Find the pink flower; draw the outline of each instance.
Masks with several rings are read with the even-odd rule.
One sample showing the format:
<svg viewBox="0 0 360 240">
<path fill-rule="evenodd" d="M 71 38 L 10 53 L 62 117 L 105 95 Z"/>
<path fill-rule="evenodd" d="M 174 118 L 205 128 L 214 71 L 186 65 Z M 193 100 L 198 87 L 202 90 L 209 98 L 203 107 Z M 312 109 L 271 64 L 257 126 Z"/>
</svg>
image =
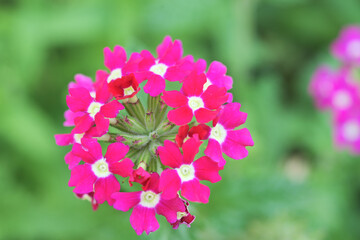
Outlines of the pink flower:
<svg viewBox="0 0 360 240">
<path fill-rule="evenodd" d="M 200 123 L 206 123 L 214 119 L 218 112 L 219 107 L 227 101 L 226 88 L 220 88 L 214 85 L 209 86 L 204 92 L 203 87 L 206 82 L 206 78 L 204 74 L 197 74 L 196 72 L 192 72 L 184 81 L 182 88 L 182 92 L 176 91 L 164 91 L 162 98 L 167 105 L 176 109 L 169 111 L 168 116 L 169 121 L 170 121 L 177 125 L 181 125 L 188 124 L 192 119 L 195 114 L 196 120 Z"/>
<path fill-rule="evenodd" d="M 185 212 L 182 214 L 178 214 L 178 220 L 174 223 L 170 224 L 173 226 L 173 229 L 177 229 L 178 228 L 180 224 L 186 224 L 189 228 L 191 224 L 195 219 L 195 216 L 191 215 L 188 210 L 189 203 L 186 201 L 182 199 L 185 205 Z"/>
<path fill-rule="evenodd" d="M 335 142 L 337 146 L 341 148 L 346 147 L 350 147 L 352 151 L 356 154 L 360 154 L 360 113 L 359 111 L 355 111 L 353 112 L 345 112 L 341 113 L 336 116 L 335 125 Z"/>
<path fill-rule="evenodd" d="M 151 175 L 150 173 L 145 170 L 141 167 L 137 168 L 139 169 L 134 170 L 130 176 L 129 181 L 130 186 L 134 185 L 131 183 L 135 182 L 139 183 L 144 186 L 147 184 L 150 179 Z"/>
<path fill-rule="evenodd" d="M 178 213 L 185 213 L 186 211 L 183 201 L 177 196 L 172 199 L 164 199 L 159 189 L 159 176 L 157 173 L 153 173 L 148 185 L 144 189 L 143 191 L 133 192 L 117 192 L 111 195 L 115 200 L 113 207 L 118 210 L 123 211 L 127 211 L 133 208 L 130 218 L 130 223 L 138 235 L 141 235 L 144 231 L 148 234 L 155 231 L 159 228 L 159 224 L 156 218 L 156 214 L 163 215 L 170 224 L 176 223 L 178 220 Z"/>
<path fill-rule="evenodd" d="M 94 99 L 88 90 L 84 88 L 75 88 L 69 89 L 70 96 L 69 94 L 66 99 L 68 106 L 72 112 L 77 113 L 79 112 L 83 114 L 83 116 L 75 118 L 75 127 L 73 130 L 74 133 L 81 133 L 85 132 L 91 128 L 95 123 L 98 133 L 101 135 L 108 131 L 109 123 L 109 118 L 115 118 L 120 110 L 124 108 L 122 104 L 115 100 L 109 102 L 110 96 L 106 84 L 103 83 L 100 87 L 96 89 L 96 95 Z"/>
<path fill-rule="evenodd" d="M 182 145 L 183 155 L 180 151 L 176 144 L 168 140 L 164 141 L 164 146 L 159 147 L 158 150 L 161 162 L 166 166 L 173 168 L 164 170 L 161 175 L 160 185 L 160 189 L 163 190 L 163 197 L 170 199 L 177 195 L 177 191 L 181 190 L 181 195 L 190 201 L 206 203 L 208 202 L 210 194 L 210 188 L 200 183 L 200 180 L 206 180 L 214 183 L 220 181 L 221 177 L 218 173 L 222 168 L 208 157 L 204 156 L 194 161 L 195 156 L 198 152 L 202 142 L 191 138 Z"/>
<path fill-rule="evenodd" d="M 200 124 L 196 126 L 193 126 L 189 131 L 189 127 L 188 125 L 184 125 L 179 128 L 178 133 L 176 136 L 175 140 L 178 146 L 181 147 L 186 139 L 189 138 L 196 137 L 200 140 L 207 140 L 210 134 L 210 127 L 204 124 Z"/>
<path fill-rule="evenodd" d="M 222 151 L 228 156 L 236 160 L 244 158 L 248 155 L 248 150 L 247 152 L 246 146 L 253 146 L 254 144 L 251 136 L 249 131 L 245 128 L 237 130 L 233 130 L 237 127 L 245 123 L 247 114 L 239 111 L 241 105 L 238 103 L 232 103 L 225 105 L 220 114 L 218 121 L 214 125 L 210 132 L 209 141 L 206 149 L 205 154 L 215 161 L 218 162 L 220 167 L 224 166 L 226 162 L 222 155 Z"/>
<path fill-rule="evenodd" d="M 336 40 L 331 47 L 331 50 L 334 56 L 340 60 L 345 62 L 346 63 L 355 64 L 359 65 L 360 63 L 360 27 L 356 26 L 349 26 L 342 30 L 339 37 Z"/>
<path fill-rule="evenodd" d="M 137 77 L 141 83 L 143 81 L 146 79 L 148 80 L 144 87 L 144 91 L 152 96 L 157 96 L 165 90 L 165 79 L 172 81 L 181 81 L 189 72 L 192 68 L 193 59 L 192 56 L 185 57 L 184 59 L 181 59 L 183 54 L 182 43 L 178 40 L 172 41 L 171 37 L 166 36 L 161 44 L 157 48 L 158 58 L 155 58 L 148 50 L 144 50 L 140 53 L 143 58 L 139 65 L 139 73 L 137 73 Z"/>
<path fill-rule="evenodd" d="M 75 187 L 73 191 L 78 194 L 85 194 L 94 191 L 94 199 L 100 204 L 106 201 L 111 205 L 115 201 L 111 198 L 111 194 L 120 190 L 120 185 L 114 174 L 124 177 L 130 176 L 134 165 L 131 160 L 125 157 L 129 149 L 129 147 L 121 143 L 114 143 L 110 144 L 104 157 L 103 158 L 101 146 L 95 139 L 82 139 L 82 144 L 84 148 L 79 145 L 74 145 L 73 153 L 82 159 L 85 163 L 85 164 L 74 167 L 71 172 L 71 177 L 69 181 L 69 187 Z"/>
<path fill-rule="evenodd" d="M 83 194 L 79 194 L 75 193 L 75 196 L 80 199 L 85 200 L 91 201 L 90 202 L 92 206 L 93 211 L 96 211 L 98 208 L 99 204 L 94 197 L 94 192 L 90 192 L 90 193 Z"/>
</svg>

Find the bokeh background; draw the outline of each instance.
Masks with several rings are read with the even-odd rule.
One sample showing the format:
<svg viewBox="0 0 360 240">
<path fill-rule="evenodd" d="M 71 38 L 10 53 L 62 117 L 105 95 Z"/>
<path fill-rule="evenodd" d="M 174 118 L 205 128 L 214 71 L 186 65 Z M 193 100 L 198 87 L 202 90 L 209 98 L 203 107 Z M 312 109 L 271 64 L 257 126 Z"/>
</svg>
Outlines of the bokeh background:
<svg viewBox="0 0 360 240">
<path fill-rule="evenodd" d="M 312 72 L 321 63 L 338 64 L 329 54 L 328 47 L 344 25 L 360 23 L 360 2 L 356 0 L 161 0 L 148 1 L 137 0 L 0 0 L 0 239 L 138 239 L 128 221 L 130 214 L 117 211 L 104 204 L 94 213 L 88 202 L 76 199 L 67 185 L 70 173 L 62 158 L 71 147 L 56 147 L 53 135 L 70 131 L 62 126 L 67 86 L 77 72 L 94 77 L 96 69 L 104 69 L 102 49 L 106 46 L 123 45 L 129 52 L 155 48 L 167 34 L 182 41 L 186 53 L 208 61 L 219 60 L 228 66 L 228 72 L 234 79 L 233 95 L 242 105 L 242 110 L 249 114 L 246 126 L 253 135 L 255 145 L 246 159 L 239 161 L 231 160 L 221 174 L 224 180 L 211 186 L 212 193 L 209 205 L 193 204 L 191 210 L 197 217 L 191 228 L 184 226 L 175 231 L 160 216 L 161 229 L 149 236 L 142 235 L 139 239 L 166 239 L 315 240 L 360 239 L 360 158 L 344 151 L 338 152 L 333 146 L 330 114 L 317 112 L 307 90 Z"/>
</svg>

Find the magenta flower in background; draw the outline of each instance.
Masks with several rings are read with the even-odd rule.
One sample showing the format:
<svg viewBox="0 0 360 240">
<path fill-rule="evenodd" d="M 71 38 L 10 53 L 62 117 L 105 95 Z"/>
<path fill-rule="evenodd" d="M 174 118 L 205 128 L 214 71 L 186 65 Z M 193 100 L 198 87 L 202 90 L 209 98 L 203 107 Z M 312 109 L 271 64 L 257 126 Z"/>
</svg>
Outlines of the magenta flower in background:
<svg viewBox="0 0 360 240">
<path fill-rule="evenodd" d="M 74 127 L 69 133 L 55 135 L 56 144 L 63 146 L 71 145 L 72 149 L 65 157 L 65 162 L 71 171 L 69 185 L 78 198 L 89 200 L 94 210 L 106 202 L 117 210 L 126 211 L 133 209 L 129 222 L 137 234 L 148 233 L 158 230 L 159 226 L 156 215 L 163 215 L 174 229 L 184 224 L 190 227 L 196 217 L 191 214 L 190 202 L 207 203 L 211 200 L 209 186 L 203 184 L 203 180 L 213 183 L 221 181 L 220 170 L 224 169 L 226 163 L 223 153 L 232 159 L 242 159 L 248 155 L 247 147 L 255 145 L 247 128 L 236 129 L 245 123 L 247 114 L 240 111 L 240 104 L 233 101 L 232 93 L 227 92 L 232 88 L 233 78 L 226 75 L 227 67 L 218 61 L 212 62 L 207 70 L 205 60 L 194 61 L 194 57 L 190 55 L 183 57 L 182 43 L 167 36 L 156 49 L 157 58 L 146 50 L 131 54 L 129 60 L 123 47 L 115 46 L 113 51 L 109 48 L 104 49 L 105 65 L 109 71 L 97 70 L 95 83 L 89 77 L 79 74 L 75 75 L 75 82 L 69 83 L 69 94 L 66 100 L 69 109 L 65 113 L 65 126 Z M 130 191 L 120 192 L 120 182 L 129 184 Z M 106 154 L 102 155 L 102 147 L 100 143 L 107 146 Z"/>
<path fill-rule="evenodd" d="M 343 29 L 339 36 L 332 45 L 331 48 L 332 53 L 334 56 L 345 64 L 352 64 L 359 65 L 360 63 L 360 26 L 350 26 Z"/>
</svg>

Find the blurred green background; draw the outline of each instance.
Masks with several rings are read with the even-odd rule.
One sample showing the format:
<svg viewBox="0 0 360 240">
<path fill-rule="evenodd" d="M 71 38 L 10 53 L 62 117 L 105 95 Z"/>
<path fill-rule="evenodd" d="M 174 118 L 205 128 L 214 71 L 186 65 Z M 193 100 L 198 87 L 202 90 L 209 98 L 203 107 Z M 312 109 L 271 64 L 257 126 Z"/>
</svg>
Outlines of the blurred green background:
<svg viewBox="0 0 360 240">
<path fill-rule="evenodd" d="M 191 210 L 197 217 L 191 228 L 184 226 L 175 231 L 160 217 L 160 230 L 148 236 L 141 236 L 140 239 L 191 239 L 290 240 L 360 239 L 360 157 L 334 150 L 332 139 L 330 114 L 317 111 L 307 92 L 310 75 L 322 61 L 337 65 L 328 52 L 328 47 L 344 25 L 360 23 L 360 2 L 356 0 L 159 0 L 150 1 L 134 0 L 128 1 L 102 0 L 0 0 L 0 235 L 0 239 L 138 239 L 129 222 L 130 212 L 124 213 L 105 205 L 93 212 L 88 202 L 76 199 L 67 184 L 70 172 L 62 159 L 70 147 L 56 147 L 53 135 L 70 131 L 62 126 L 67 86 L 77 72 L 94 77 L 96 69 L 103 69 L 103 47 L 121 45 L 131 52 L 147 48 L 153 51 L 166 34 L 183 41 L 184 52 L 209 61 L 219 60 L 228 66 L 228 72 L 234 79 L 233 95 L 242 105 L 242 110 L 249 114 L 246 126 L 253 135 L 255 147 L 249 149 L 249 157 L 240 161 L 230 160 L 222 173 L 223 181 L 211 185 L 212 193 L 209 205 L 193 204 Z"/>
</svg>

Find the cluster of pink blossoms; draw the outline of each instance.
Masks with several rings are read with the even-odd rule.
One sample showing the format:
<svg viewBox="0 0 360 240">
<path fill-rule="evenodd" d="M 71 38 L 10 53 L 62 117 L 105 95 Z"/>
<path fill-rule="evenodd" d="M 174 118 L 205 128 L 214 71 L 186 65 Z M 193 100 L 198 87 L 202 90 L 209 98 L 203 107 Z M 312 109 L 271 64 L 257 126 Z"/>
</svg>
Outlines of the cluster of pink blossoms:
<svg viewBox="0 0 360 240">
<path fill-rule="evenodd" d="M 320 66 L 314 74 L 310 86 L 310 91 L 314 98 L 317 107 L 322 110 L 330 109 L 334 117 L 334 132 L 335 144 L 341 148 L 349 148 L 354 154 L 360 154 L 360 76 L 358 73 L 360 65 L 360 26 L 349 26 L 344 29 L 332 45 L 331 50 L 334 57 L 340 60 L 340 67 L 336 70 L 326 66 Z"/>
<path fill-rule="evenodd" d="M 208 203 L 211 189 L 201 182 L 206 181 L 213 183 L 221 180 L 219 173 L 224 167 L 226 163 L 223 153 L 232 159 L 242 159 L 248 155 L 246 147 L 254 144 L 249 131 L 245 128 L 238 129 L 246 120 L 247 114 L 240 111 L 240 104 L 232 101 L 232 95 L 228 92 L 232 87 L 232 78 L 226 75 L 226 68 L 222 63 L 213 61 L 207 70 L 206 61 L 201 59 L 195 62 L 192 56 L 183 56 L 182 43 L 178 40 L 172 41 L 171 37 L 165 37 L 164 41 L 156 48 L 157 56 L 153 56 L 149 51 L 144 50 L 139 53 L 132 53 L 129 59 L 122 46 L 116 46 L 113 51 L 108 48 L 104 48 L 105 64 L 109 71 L 97 70 L 95 83 L 88 77 L 80 74 L 75 76 L 75 82 L 69 83 L 69 94 L 66 99 L 69 108 L 66 112 L 64 126 L 73 126 L 71 133 L 55 135 L 56 143 L 61 146 L 72 145 L 72 149 L 64 158 L 71 172 L 69 183 L 77 197 L 90 200 L 95 211 L 104 201 L 119 211 L 132 211 L 130 222 L 137 234 L 149 233 L 160 228 L 155 214 L 163 215 L 174 229 L 183 223 L 189 226 L 195 218 L 189 211 L 189 202 Z M 134 191 L 121 192 L 120 183 L 125 181 L 125 177 Z M 108 146 L 104 156 L 100 142 Z"/>
</svg>

